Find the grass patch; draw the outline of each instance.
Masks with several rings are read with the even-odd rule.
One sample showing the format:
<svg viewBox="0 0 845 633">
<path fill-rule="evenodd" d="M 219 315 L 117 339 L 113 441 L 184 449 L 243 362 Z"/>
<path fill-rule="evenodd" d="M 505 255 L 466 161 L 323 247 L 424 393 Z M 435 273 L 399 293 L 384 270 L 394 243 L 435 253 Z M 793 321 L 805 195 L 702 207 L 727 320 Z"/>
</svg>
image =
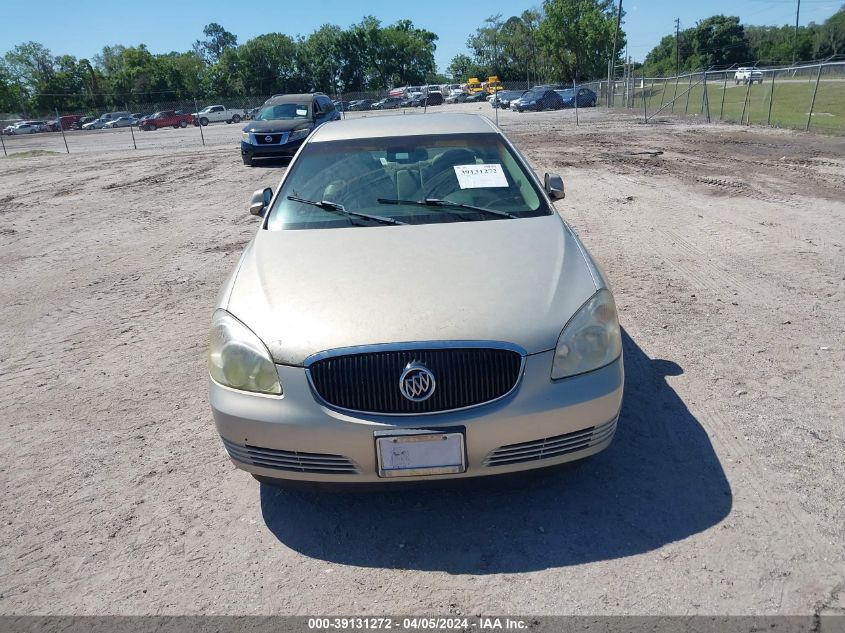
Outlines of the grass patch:
<svg viewBox="0 0 845 633">
<path fill-rule="evenodd" d="M 707 89 L 711 120 L 757 124 L 804 130 L 806 126 L 815 87 L 815 79 L 776 79 L 773 92 L 770 76 L 763 84 L 736 85 L 730 79 L 726 85 L 721 81 L 708 81 Z M 645 85 L 645 95 L 649 114 L 654 112 L 677 95 L 674 105 L 664 109 L 660 114 L 672 114 L 703 115 L 703 85 L 695 82 L 701 78 L 694 77 L 691 89 L 688 78 L 677 83 L 671 81 L 666 83 L 665 90 L 663 84 Z M 821 79 L 819 85 L 810 125 L 811 130 L 845 134 L 845 81 L 833 79 Z M 635 109 L 642 108 L 643 89 L 635 90 Z"/>
<path fill-rule="evenodd" d="M 30 151 L 16 152 L 2 158 L 12 159 L 21 158 L 28 158 L 51 155 L 58 155 L 59 152 L 47 150 L 28 150 Z"/>
</svg>

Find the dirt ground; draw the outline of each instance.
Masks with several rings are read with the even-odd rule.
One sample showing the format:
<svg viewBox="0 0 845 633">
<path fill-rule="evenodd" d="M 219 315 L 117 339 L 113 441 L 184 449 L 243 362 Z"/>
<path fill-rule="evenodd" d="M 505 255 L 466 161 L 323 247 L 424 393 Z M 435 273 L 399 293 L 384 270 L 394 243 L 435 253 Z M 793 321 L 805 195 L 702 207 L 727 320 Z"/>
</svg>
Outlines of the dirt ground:
<svg viewBox="0 0 845 633">
<path fill-rule="evenodd" d="M 573 113 L 502 114 L 502 126 L 539 171 L 558 171 L 566 180 L 567 196 L 558 207 L 605 269 L 613 284 L 625 333 L 626 395 L 617 436 L 610 449 L 578 466 L 507 484 L 369 494 L 290 492 L 266 488 L 232 466 L 214 429 L 206 396 L 205 344 L 216 293 L 257 225 L 246 204 L 252 190 L 278 184 L 284 164 L 244 168 L 237 153 L 238 126 L 209 126 L 210 147 L 196 147 L 197 130 L 161 130 L 146 150 L 103 151 L 120 132 L 76 136 L 74 154 L 0 160 L 0 451 L 0 613 L 5 614 L 797 614 L 845 612 L 845 434 L 843 427 L 845 336 L 845 139 L 772 130 L 661 121 L 645 126 L 626 115 L 584 111 L 576 128 Z M 17 141 L 24 150 L 55 139 L 43 137 Z"/>
</svg>

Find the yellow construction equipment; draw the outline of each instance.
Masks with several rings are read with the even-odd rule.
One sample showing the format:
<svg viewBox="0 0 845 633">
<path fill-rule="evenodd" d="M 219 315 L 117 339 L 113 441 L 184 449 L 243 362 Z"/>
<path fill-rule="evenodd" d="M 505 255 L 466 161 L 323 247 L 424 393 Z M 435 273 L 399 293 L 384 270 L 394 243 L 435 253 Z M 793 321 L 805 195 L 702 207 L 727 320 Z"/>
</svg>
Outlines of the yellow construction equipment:
<svg viewBox="0 0 845 633">
<path fill-rule="evenodd" d="M 482 84 L 478 78 L 472 77 L 468 79 L 466 86 L 466 91 L 472 94 L 480 92 L 483 90 Z"/>
<path fill-rule="evenodd" d="M 489 94 L 493 94 L 498 91 L 502 91 L 502 85 L 497 76 L 488 76 L 487 81 L 482 84 L 482 88 Z"/>
</svg>

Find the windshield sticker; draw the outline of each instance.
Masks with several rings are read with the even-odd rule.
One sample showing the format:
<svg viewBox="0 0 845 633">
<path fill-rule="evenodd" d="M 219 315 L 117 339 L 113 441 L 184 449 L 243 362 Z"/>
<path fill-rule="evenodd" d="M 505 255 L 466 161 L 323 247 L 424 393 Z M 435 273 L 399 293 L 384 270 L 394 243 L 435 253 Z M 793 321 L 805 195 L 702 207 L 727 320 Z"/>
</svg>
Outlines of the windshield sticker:
<svg viewBox="0 0 845 633">
<path fill-rule="evenodd" d="M 480 188 L 509 187 L 506 177 L 500 164 L 479 164 L 475 165 L 469 165 L 453 166 L 461 189 Z"/>
<path fill-rule="evenodd" d="M 296 115 L 299 116 L 306 116 L 307 114 L 307 109 L 297 109 L 296 111 Z"/>
</svg>

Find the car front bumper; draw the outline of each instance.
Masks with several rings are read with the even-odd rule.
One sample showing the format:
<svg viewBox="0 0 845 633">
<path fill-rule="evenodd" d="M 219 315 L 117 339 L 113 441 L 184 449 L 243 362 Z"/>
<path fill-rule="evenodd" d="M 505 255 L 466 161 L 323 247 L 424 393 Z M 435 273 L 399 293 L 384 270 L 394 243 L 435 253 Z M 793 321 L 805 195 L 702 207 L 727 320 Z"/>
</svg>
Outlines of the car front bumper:
<svg viewBox="0 0 845 633">
<path fill-rule="evenodd" d="M 292 157 L 297 151 L 302 144 L 305 138 L 282 144 L 273 144 L 261 145 L 248 143 L 244 141 L 240 141 L 241 155 L 259 158 L 262 157 Z"/>
<path fill-rule="evenodd" d="M 622 400 L 624 376 L 622 357 L 605 367 L 582 375 L 556 381 L 550 379 L 553 351 L 526 356 L 523 375 L 515 390 L 502 400 L 461 411 L 419 416 L 399 416 L 359 414 L 334 410 L 316 401 L 303 367 L 276 365 L 284 393 L 280 398 L 236 391 L 209 380 L 209 396 L 216 427 L 235 466 L 251 473 L 269 478 L 316 482 L 376 482 L 466 478 L 515 472 L 556 465 L 596 454 L 611 444 Z M 379 477 L 374 436 L 409 430 L 456 431 L 464 433 L 466 471 L 452 474 L 411 476 L 385 479 Z"/>
</svg>

